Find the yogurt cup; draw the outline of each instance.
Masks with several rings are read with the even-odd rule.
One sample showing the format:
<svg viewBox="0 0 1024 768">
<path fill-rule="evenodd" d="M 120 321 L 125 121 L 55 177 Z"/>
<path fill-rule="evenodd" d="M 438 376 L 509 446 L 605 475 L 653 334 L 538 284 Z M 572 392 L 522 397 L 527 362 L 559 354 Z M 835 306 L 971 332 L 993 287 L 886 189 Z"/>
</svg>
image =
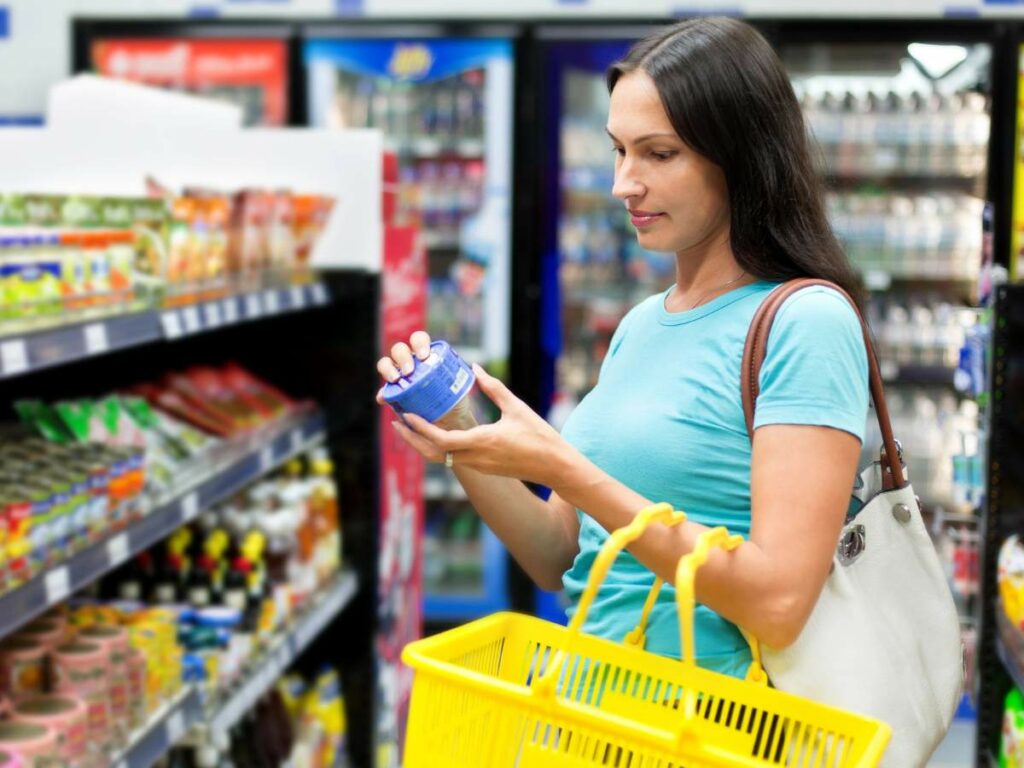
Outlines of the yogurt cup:
<svg viewBox="0 0 1024 768">
<path fill-rule="evenodd" d="M 27 698 L 14 706 L 11 716 L 12 722 L 26 722 L 49 727 L 54 733 L 56 738 L 55 749 L 57 755 L 69 765 L 78 765 L 82 763 L 87 747 L 87 714 L 85 702 L 80 698 L 69 695 L 51 695 Z"/>
</svg>

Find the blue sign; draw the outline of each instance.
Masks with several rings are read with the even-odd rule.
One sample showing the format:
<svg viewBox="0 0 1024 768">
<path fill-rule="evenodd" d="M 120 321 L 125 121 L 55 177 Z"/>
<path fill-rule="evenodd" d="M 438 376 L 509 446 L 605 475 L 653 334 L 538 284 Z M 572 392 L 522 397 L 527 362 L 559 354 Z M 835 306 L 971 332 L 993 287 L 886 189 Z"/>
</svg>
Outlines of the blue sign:
<svg viewBox="0 0 1024 768">
<path fill-rule="evenodd" d="M 512 58 L 512 42 L 504 39 L 426 39 L 397 40 L 316 40 L 305 43 L 304 58 L 307 65 L 326 60 L 339 68 L 359 74 L 380 76 L 402 81 L 419 82 L 437 80 L 483 66 L 492 58 Z"/>
<path fill-rule="evenodd" d="M 8 6 L 4 5 L 0 7 L 0 39 L 8 38 L 10 35 L 10 10 Z"/>
</svg>

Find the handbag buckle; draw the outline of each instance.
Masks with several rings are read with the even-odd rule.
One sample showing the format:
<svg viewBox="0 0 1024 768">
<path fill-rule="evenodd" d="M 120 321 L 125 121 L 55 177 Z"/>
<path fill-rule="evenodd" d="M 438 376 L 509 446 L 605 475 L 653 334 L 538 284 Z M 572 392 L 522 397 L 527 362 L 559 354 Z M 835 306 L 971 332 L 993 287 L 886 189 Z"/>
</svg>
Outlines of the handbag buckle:
<svg viewBox="0 0 1024 768">
<path fill-rule="evenodd" d="M 856 525 L 847 529 L 840 539 L 837 549 L 837 555 L 841 565 L 846 566 L 851 564 L 862 554 L 866 547 L 866 531 L 864 525 Z"/>
</svg>

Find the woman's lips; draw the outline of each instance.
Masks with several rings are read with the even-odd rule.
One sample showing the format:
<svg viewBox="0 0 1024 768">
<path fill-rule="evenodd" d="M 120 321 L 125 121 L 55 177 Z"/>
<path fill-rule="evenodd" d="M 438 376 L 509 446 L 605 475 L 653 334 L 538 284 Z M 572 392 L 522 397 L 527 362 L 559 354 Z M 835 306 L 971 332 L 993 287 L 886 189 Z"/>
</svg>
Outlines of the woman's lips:
<svg viewBox="0 0 1024 768">
<path fill-rule="evenodd" d="M 657 213 L 635 210 L 630 210 L 630 219 L 633 225 L 638 228 L 650 225 L 665 214 L 661 213 Z"/>
</svg>

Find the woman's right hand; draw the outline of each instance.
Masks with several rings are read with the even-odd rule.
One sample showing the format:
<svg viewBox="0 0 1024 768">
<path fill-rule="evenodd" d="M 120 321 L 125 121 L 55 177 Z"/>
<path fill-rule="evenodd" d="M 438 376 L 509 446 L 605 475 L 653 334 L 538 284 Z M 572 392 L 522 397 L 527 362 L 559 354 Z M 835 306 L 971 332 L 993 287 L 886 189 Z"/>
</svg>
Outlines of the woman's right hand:
<svg viewBox="0 0 1024 768">
<path fill-rule="evenodd" d="M 391 383 L 396 382 L 399 378 L 412 372 L 414 368 L 414 357 L 422 361 L 430 355 L 431 337 L 424 331 L 416 331 L 410 337 L 409 343 L 399 342 L 392 346 L 389 357 L 383 357 L 377 363 L 377 370 L 384 380 Z M 466 396 L 447 414 L 434 423 L 448 431 L 454 429 L 465 430 L 478 425 L 471 409 L 470 397 Z M 386 405 L 380 390 L 376 398 L 379 405 Z"/>
</svg>

